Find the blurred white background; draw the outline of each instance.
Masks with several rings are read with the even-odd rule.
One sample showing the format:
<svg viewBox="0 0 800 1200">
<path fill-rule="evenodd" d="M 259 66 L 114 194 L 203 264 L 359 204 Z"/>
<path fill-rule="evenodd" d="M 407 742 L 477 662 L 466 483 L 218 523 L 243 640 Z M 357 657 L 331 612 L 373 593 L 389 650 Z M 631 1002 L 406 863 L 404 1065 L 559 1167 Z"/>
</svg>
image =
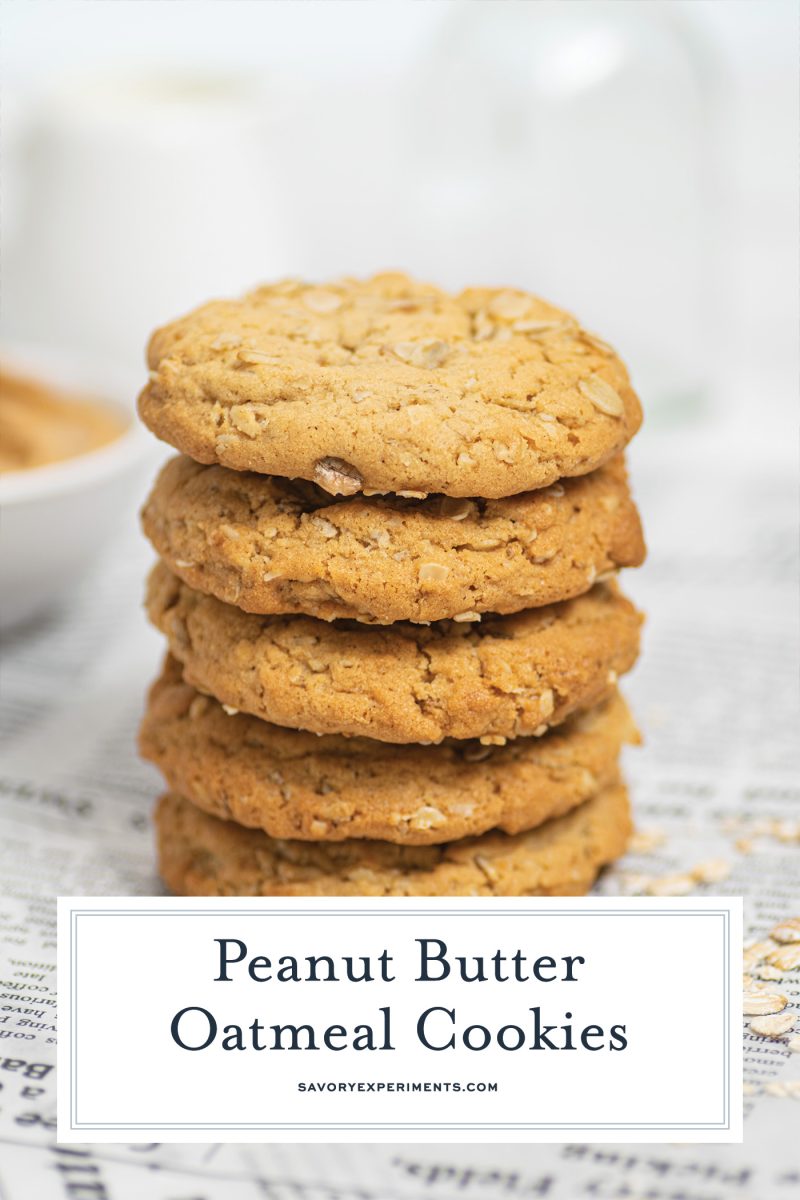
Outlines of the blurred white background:
<svg viewBox="0 0 800 1200">
<path fill-rule="evenodd" d="M 399 267 L 442 284 L 520 284 L 566 306 L 621 349 L 656 424 L 726 419 L 751 429 L 753 412 L 792 420 L 797 350 L 797 5 L 791 0 L 419 0 L 186 0 L 7 0 L 3 7 L 3 311 L 6 336 L 115 358 L 136 376 L 149 330 L 202 300 L 284 274 L 318 277 Z"/>
</svg>

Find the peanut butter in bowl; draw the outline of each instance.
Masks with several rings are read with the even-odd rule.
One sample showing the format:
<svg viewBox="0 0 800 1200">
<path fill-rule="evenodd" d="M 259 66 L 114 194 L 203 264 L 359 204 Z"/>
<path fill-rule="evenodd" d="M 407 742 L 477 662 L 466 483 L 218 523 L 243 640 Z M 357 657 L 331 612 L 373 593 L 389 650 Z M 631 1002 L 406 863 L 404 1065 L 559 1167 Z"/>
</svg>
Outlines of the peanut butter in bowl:
<svg viewBox="0 0 800 1200">
<path fill-rule="evenodd" d="M 123 415 L 100 401 L 64 392 L 50 385 L 13 372 L 0 365 L 0 473 L 18 472 L 59 462 L 99 449 L 121 437 L 130 426 Z"/>
<path fill-rule="evenodd" d="M 58 607 L 59 600 L 78 585 L 105 545 L 134 529 L 146 457 L 145 440 L 125 405 L 131 389 L 124 368 L 40 347 L 27 346 L 0 360 L 0 631 L 35 626 L 35 619 Z"/>
</svg>

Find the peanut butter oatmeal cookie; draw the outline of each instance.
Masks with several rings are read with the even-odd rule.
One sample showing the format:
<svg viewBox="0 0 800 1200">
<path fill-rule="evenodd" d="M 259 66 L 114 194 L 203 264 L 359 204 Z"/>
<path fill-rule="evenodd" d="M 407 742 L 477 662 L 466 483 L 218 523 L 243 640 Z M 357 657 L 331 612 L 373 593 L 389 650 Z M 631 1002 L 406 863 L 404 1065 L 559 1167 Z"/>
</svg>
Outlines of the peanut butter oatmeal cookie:
<svg viewBox="0 0 800 1200">
<path fill-rule="evenodd" d="M 256 290 L 240 300 L 211 302 L 154 333 L 149 346 L 150 381 L 140 397 L 140 415 L 153 432 L 197 461 L 316 482 L 332 495 L 351 495 L 362 491 L 438 493 L 453 497 L 502 497 L 550 485 L 562 477 L 587 474 L 617 454 L 638 430 L 642 411 L 623 364 L 610 347 L 582 329 L 571 315 L 523 291 L 473 288 L 454 296 L 399 274 L 383 274 L 364 281 L 346 279 L 322 288 L 290 280 Z"/>
<path fill-rule="evenodd" d="M 438 846 L 401 846 L 379 841 L 350 840 L 338 843 L 276 840 L 261 832 L 210 817 L 176 794 L 162 796 L 155 813 L 161 874 L 168 887 L 178 895 L 448 896 L 581 895 L 590 888 L 601 867 L 624 853 L 631 828 L 628 798 L 623 784 L 616 782 L 578 808 L 531 831 L 511 836 L 495 832 Z"/>
<path fill-rule="evenodd" d="M 266 616 L 248 613 L 190 588 L 159 562 L 150 577 L 147 602 L 150 619 L 167 637 L 172 654 L 182 663 L 185 680 L 226 705 L 280 725 L 326 734 L 360 735 L 390 742 L 436 743 L 448 737 L 496 742 L 519 735 L 539 733 L 608 695 L 617 677 L 632 666 L 638 653 L 640 616 L 613 584 L 599 584 L 579 598 L 506 616 L 488 616 L 477 622 L 443 621 L 426 627 L 404 623 L 381 627 L 348 622 L 329 623 L 305 616 Z"/>
<path fill-rule="evenodd" d="M 315 484 L 201 465 L 182 455 L 165 464 L 142 514 L 145 532 L 167 565 L 189 585 L 252 613 L 302 613 L 326 619 L 347 618 L 381 624 L 404 620 L 427 623 L 471 611 L 508 613 L 572 597 L 588 590 L 598 575 L 643 562 L 644 546 L 638 514 L 629 492 L 622 458 L 591 474 L 511 498 L 486 501 L 435 496 L 422 501 L 394 496 L 334 498 Z"/>
<path fill-rule="evenodd" d="M 500 747 L 483 746 L 478 742 L 446 742 L 436 746 L 398 746 L 369 739 L 322 736 L 282 728 L 244 714 L 227 715 L 219 703 L 183 682 L 179 663 L 168 657 L 161 677 L 153 686 L 140 734 L 140 752 L 160 769 L 169 787 L 211 815 L 262 830 L 273 838 L 331 841 L 359 838 L 378 839 L 409 845 L 427 845 L 480 834 L 494 827 L 512 835 L 565 813 L 614 782 L 621 745 L 637 740 L 636 729 L 619 692 L 586 713 L 576 715 L 542 738 L 520 738 Z"/>
</svg>

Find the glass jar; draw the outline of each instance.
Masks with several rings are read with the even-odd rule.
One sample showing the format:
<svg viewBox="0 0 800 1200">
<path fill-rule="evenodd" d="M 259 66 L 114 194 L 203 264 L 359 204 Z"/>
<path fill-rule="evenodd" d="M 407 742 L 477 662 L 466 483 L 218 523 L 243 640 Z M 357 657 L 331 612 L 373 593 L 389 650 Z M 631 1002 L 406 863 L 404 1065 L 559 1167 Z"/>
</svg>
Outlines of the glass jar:
<svg viewBox="0 0 800 1200">
<path fill-rule="evenodd" d="M 713 280 L 714 149 L 711 128 L 710 66 L 703 43 L 671 4 L 587 0 L 492 3 L 481 0 L 458 6 L 444 26 L 417 88 L 416 139 L 421 159 L 413 218 L 416 230 L 415 258 L 435 277 L 435 264 L 450 283 L 485 282 L 524 286 L 574 311 L 585 325 L 619 347 L 649 408 L 672 414 L 701 400 L 709 347 L 709 296 Z"/>
</svg>

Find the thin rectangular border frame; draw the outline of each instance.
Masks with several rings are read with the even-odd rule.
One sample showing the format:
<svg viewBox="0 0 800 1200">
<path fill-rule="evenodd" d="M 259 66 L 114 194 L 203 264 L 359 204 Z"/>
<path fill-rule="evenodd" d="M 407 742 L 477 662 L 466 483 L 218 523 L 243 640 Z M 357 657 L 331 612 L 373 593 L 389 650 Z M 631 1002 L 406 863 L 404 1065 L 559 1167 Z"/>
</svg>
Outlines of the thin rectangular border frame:
<svg viewBox="0 0 800 1200">
<path fill-rule="evenodd" d="M 413 1131 L 486 1130 L 515 1132 L 534 1131 L 650 1130 L 657 1131 L 728 1131 L 731 1127 L 731 1019 L 730 966 L 731 912 L 727 909 L 644 909 L 612 908 L 604 906 L 600 908 L 573 908 L 548 911 L 547 916 L 708 916 L 721 918 L 723 939 L 723 1095 L 722 1099 L 723 1117 L 720 1122 L 669 1123 L 659 1122 L 596 1122 L 592 1123 L 536 1122 L 427 1122 L 295 1122 L 221 1123 L 80 1122 L 77 1117 L 77 986 L 78 918 L 88 916 L 112 916 L 207 915 L 246 916 L 258 915 L 251 909 L 182 908 L 147 909 L 70 909 L 70 976 L 69 1129 L 73 1132 L 121 1129 L 254 1132 L 259 1131 Z M 326 908 L 307 907 L 296 909 L 280 909 L 280 916 L 345 916 L 355 911 L 365 916 L 409 915 L 410 911 L 422 917 L 440 915 L 442 910 L 421 908 L 404 911 L 399 908 L 382 909 Z M 447 913 L 462 916 L 486 915 L 486 908 L 448 906 Z M 536 915 L 541 909 L 493 908 L 492 915 Z"/>
</svg>

